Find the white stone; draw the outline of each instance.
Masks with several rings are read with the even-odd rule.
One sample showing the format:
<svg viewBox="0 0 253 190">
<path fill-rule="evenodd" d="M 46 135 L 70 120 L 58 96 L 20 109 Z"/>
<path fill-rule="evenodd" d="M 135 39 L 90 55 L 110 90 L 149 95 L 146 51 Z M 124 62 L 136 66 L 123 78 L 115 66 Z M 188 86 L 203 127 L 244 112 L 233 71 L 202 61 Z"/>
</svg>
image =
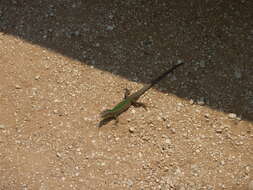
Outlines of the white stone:
<svg viewBox="0 0 253 190">
<path fill-rule="evenodd" d="M 236 119 L 237 115 L 234 113 L 230 113 L 229 112 L 228 117 L 232 119 Z"/>
</svg>

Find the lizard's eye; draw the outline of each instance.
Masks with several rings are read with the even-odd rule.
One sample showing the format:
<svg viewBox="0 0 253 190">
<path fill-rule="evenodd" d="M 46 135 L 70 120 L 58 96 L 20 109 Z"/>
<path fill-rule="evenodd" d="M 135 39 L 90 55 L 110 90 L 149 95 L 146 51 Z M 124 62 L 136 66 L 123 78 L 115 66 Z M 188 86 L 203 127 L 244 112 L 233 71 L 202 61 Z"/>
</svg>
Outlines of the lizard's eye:
<svg viewBox="0 0 253 190">
<path fill-rule="evenodd" d="M 109 109 L 107 109 L 103 111 L 100 113 L 101 118 L 102 117 L 103 117 L 110 113 L 112 111 Z"/>
</svg>

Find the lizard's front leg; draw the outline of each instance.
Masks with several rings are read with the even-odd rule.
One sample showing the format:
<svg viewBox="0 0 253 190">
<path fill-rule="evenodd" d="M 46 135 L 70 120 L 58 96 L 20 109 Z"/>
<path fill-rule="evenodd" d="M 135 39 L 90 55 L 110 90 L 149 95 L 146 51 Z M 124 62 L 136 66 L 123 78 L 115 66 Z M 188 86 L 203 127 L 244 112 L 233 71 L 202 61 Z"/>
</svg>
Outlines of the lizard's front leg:
<svg viewBox="0 0 253 190">
<path fill-rule="evenodd" d="M 124 98 L 125 100 L 130 94 L 130 93 L 129 89 L 125 88 L 124 91 L 125 89 Z"/>
<path fill-rule="evenodd" d="M 113 118 L 115 121 L 114 125 L 115 123 L 116 127 L 119 122 L 119 118 L 117 116 Z"/>
</svg>

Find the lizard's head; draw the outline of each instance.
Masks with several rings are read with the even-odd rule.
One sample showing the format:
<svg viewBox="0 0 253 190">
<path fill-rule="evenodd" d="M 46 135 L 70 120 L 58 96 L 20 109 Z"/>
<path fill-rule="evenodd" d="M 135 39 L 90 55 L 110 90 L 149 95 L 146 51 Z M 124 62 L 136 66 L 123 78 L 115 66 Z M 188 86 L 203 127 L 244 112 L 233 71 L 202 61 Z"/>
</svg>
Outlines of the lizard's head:
<svg viewBox="0 0 253 190">
<path fill-rule="evenodd" d="M 100 117 L 104 119 L 107 118 L 109 118 L 113 116 L 111 110 L 109 109 L 107 109 L 105 110 L 100 113 Z"/>
</svg>

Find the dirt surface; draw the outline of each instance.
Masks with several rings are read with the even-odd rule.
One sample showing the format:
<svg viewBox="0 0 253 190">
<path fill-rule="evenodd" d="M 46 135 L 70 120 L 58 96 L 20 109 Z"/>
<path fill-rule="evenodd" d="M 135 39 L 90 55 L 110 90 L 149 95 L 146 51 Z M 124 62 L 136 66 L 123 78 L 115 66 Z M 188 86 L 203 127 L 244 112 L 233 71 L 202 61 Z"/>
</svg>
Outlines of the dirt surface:
<svg viewBox="0 0 253 190">
<path fill-rule="evenodd" d="M 19 189 L 23 190 L 94 189 L 118 189 L 207 190 L 225 189 L 238 190 L 253 190 L 253 68 L 252 51 L 253 47 L 252 4 L 250 0 L 225 2 L 219 1 L 186 1 L 182 3 L 175 1 L 109 1 L 76 1 L 70 0 L 52 1 L 0 1 L 0 190 Z M 119 117 L 120 121 L 116 127 L 113 121 L 98 129 L 99 113 L 106 108 L 110 108 L 123 98 L 124 88 L 138 90 L 144 84 L 181 59 L 188 63 L 143 96 L 140 100 L 148 105 L 148 110 L 132 107 Z"/>
</svg>

